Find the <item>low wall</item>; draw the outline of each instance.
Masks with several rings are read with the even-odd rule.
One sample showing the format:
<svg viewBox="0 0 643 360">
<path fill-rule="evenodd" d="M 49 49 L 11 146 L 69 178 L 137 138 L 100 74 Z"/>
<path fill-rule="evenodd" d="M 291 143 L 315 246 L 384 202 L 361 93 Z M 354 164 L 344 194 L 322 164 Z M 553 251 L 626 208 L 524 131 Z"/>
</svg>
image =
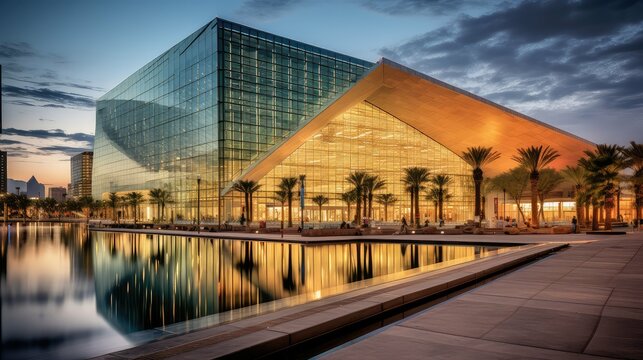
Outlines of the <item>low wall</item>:
<svg viewBox="0 0 643 360">
<path fill-rule="evenodd" d="M 349 229 L 306 229 L 302 231 L 301 235 L 304 237 L 310 237 L 331 236 L 348 236 L 361 235 L 361 231 L 356 228 L 351 228 Z"/>
</svg>

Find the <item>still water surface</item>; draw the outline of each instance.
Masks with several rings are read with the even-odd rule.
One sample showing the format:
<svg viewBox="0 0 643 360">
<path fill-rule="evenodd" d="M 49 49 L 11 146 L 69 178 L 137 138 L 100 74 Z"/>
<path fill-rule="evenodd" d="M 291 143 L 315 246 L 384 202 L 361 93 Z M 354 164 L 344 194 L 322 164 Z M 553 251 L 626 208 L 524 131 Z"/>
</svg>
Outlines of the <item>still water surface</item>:
<svg viewBox="0 0 643 360">
<path fill-rule="evenodd" d="M 494 247 L 385 243 L 355 243 L 304 245 L 273 242 L 209 239 L 122 233 L 90 232 L 82 224 L 31 224 L 2 229 L 2 276 L 1 280 L 2 358 L 86 358 L 129 347 L 155 338 L 169 329 L 175 332 L 317 299 L 351 289 L 407 276 L 446 264 L 468 261 L 496 252 Z"/>
</svg>

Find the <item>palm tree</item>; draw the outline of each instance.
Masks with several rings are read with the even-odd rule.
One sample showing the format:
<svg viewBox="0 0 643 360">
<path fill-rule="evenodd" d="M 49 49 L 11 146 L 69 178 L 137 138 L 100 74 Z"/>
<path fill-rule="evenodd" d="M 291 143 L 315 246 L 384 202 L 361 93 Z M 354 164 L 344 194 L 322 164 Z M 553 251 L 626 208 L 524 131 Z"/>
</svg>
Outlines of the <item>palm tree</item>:
<svg viewBox="0 0 643 360">
<path fill-rule="evenodd" d="M 419 201 L 419 197 L 420 191 L 424 188 L 424 184 L 430 181 L 430 172 L 427 168 L 421 167 L 410 167 L 404 169 L 405 175 L 402 181 L 407 187 L 410 191 L 412 199 L 412 209 L 414 205 L 415 223 L 417 228 L 420 226 L 419 218 L 420 220 Z"/>
<path fill-rule="evenodd" d="M 292 202 L 294 195 L 294 190 L 299 180 L 295 177 L 283 177 L 278 187 L 279 187 L 280 191 L 284 191 L 287 197 L 288 207 L 288 227 L 293 227 L 292 218 Z"/>
<path fill-rule="evenodd" d="M 539 226 L 538 217 L 538 186 L 540 171 L 560 156 L 558 152 L 548 146 L 544 148 L 542 145 L 538 147 L 534 146 L 518 149 L 518 155 L 514 155 L 512 159 L 528 170 L 530 175 L 531 195 L 531 214 L 532 224 L 535 228 Z"/>
<path fill-rule="evenodd" d="M 341 200 L 347 204 L 347 208 L 348 212 L 347 213 L 348 217 L 348 221 L 350 224 L 351 220 L 351 204 L 355 203 L 356 201 L 356 194 L 354 190 L 355 189 L 348 191 L 347 191 L 341 194 Z"/>
<path fill-rule="evenodd" d="M 27 197 L 28 196 L 24 194 L 20 194 L 15 196 L 13 200 L 14 204 L 14 207 L 22 214 L 23 220 L 24 221 L 26 221 L 27 215 L 27 211 L 29 207 L 32 203 L 32 200 Z"/>
<path fill-rule="evenodd" d="M 253 207 L 252 198 L 253 194 L 262 187 L 256 181 L 252 180 L 238 180 L 233 184 L 232 189 L 239 192 L 243 193 L 245 198 L 245 208 L 248 225 L 252 222 L 252 205 Z"/>
<path fill-rule="evenodd" d="M 643 207 L 643 144 L 638 143 L 631 141 L 629 147 L 623 149 L 623 153 L 626 157 L 625 165 L 632 169 L 633 173 L 629 178 L 633 188 L 635 197 L 634 204 L 636 213 L 637 227 L 640 227 L 641 217 L 641 210 Z"/>
<path fill-rule="evenodd" d="M 544 223 L 545 222 L 544 209 L 544 202 L 547 195 L 553 191 L 556 187 L 562 183 L 564 179 L 562 175 L 557 172 L 556 170 L 547 168 L 541 171 L 538 186 L 538 193 L 540 205 L 540 215 Z"/>
<path fill-rule="evenodd" d="M 492 150 L 492 147 L 481 147 L 468 147 L 466 152 L 463 152 L 463 160 L 469 164 L 473 169 L 473 177 L 475 188 L 475 211 L 474 216 L 480 217 L 482 220 L 481 205 L 481 185 L 484 179 L 482 167 L 496 160 L 500 157 L 500 153 Z"/>
<path fill-rule="evenodd" d="M 497 190 L 505 191 L 514 201 L 522 218 L 523 222 L 525 221 L 525 216 L 520 205 L 520 201 L 528 184 L 530 173 L 523 167 L 517 167 L 494 177 L 491 181 L 491 186 Z"/>
<path fill-rule="evenodd" d="M 329 202 L 329 198 L 325 196 L 320 194 L 312 198 L 312 201 L 319 206 L 319 221 L 321 224 L 322 220 L 322 206 L 328 203 Z"/>
<path fill-rule="evenodd" d="M 166 204 L 172 201 L 171 194 L 170 192 L 164 189 L 158 188 L 150 190 L 149 194 L 151 201 L 157 205 L 157 213 L 159 217 L 159 221 L 164 220 L 164 217 Z"/>
<path fill-rule="evenodd" d="M 386 180 L 381 179 L 379 175 L 369 175 L 366 180 L 365 185 L 365 194 L 367 199 L 368 205 L 368 219 L 372 218 L 372 205 L 374 196 L 374 192 L 386 188 Z"/>
<path fill-rule="evenodd" d="M 78 201 L 79 205 L 85 215 L 87 223 L 89 220 L 94 203 L 94 199 L 90 196 L 83 196 L 78 199 Z"/>
<path fill-rule="evenodd" d="M 44 210 L 48 217 L 49 218 L 51 218 L 52 214 L 55 210 L 57 205 L 57 201 L 54 199 L 49 197 L 42 200 L 41 205 L 42 209 Z"/>
<path fill-rule="evenodd" d="M 439 189 L 434 187 L 435 188 L 430 188 L 425 194 L 425 200 L 429 201 L 433 204 L 434 210 L 434 222 L 437 223 L 438 221 L 438 205 L 439 201 L 438 200 L 440 195 L 439 194 Z"/>
<path fill-rule="evenodd" d="M 128 205 L 132 207 L 133 211 L 134 219 L 134 224 L 136 225 L 137 223 L 138 207 L 141 203 L 143 199 L 143 195 L 139 192 L 130 192 L 125 195 L 125 200 Z"/>
<path fill-rule="evenodd" d="M 273 199 L 281 204 L 281 228 L 283 231 L 284 225 L 284 206 L 285 204 L 288 200 L 288 193 L 285 189 L 281 189 L 274 192 L 275 194 L 273 198 Z"/>
<path fill-rule="evenodd" d="M 392 205 L 396 202 L 398 201 L 398 200 L 394 194 L 390 193 L 386 193 L 377 195 L 376 200 L 376 202 L 384 206 L 384 221 L 388 221 L 387 217 L 388 211 L 388 206 Z"/>
<path fill-rule="evenodd" d="M 586 170 L 582 167 L 578 166 L 567 166 L 561 172 L 562 176 L 572 183 L 574 187 L 575 191 L 576 213 L 578 224 L 582 224 L 584 219 L 582 208 L 583 203 L 583 199 L 586 198 L 586 191 L 584 191 L 587 184 L 587 174 Z"/>
<path fill-rule="evenodd" d="M 106 203 L 108 207 L 112 208 L 112 213 L 113 221 L 116 222 L 117 220 L 117 209 L 122 200 L 123 199 L 114 192 L 110 192 L 108 196 L 108 199 Z"/>
<path fill-rule="evenodd" d="M 605 230 L 611 230 L 611 212 L 614 206 L 615 187 L 614 183 L 619 175 L 619 171 L 625 167 L 626 159 L 623 155 L 619 146 L 615 145 L 611 145 L 599 144 L 594 151 L 585 150 L 586 157 L 579 160 L 579 165 L 588 170 L 588 181 L 596 186 L 603 200 L 606 214 L 605 219 Z"/>
<path fill-rule="evenodd" d="M 448 194 L 448 185 L 452 184 L 452 179 L 449 175 L 439 174 L 432 177 L 430 181 L 438 191 L 437 190 L 438 210 L 438 216 L 440 220 L 443 220 L 443 206 L 444 202 L 447 198 Z"/>
<path fill-rule="evenodd" d="M 357 171 L 349 174 L 346 181 L 353 186 L 352 190 L 354 193 L 356 205 L 357 223 L 358 226 L 361 225 L 361 203 L 363 195 L 365 191 L 365 187 L 368 176 L 366 172 L 361 171 Z"/>
</svg>

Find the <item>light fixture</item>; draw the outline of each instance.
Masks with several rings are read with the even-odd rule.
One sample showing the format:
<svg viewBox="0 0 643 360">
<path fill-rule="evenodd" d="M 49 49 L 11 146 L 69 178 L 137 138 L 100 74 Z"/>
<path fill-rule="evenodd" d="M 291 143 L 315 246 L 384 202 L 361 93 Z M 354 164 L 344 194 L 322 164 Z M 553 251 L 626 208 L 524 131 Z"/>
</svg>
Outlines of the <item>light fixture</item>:
<svg viewBox="0 0 643 360">
<path fill-rule="evenodd" d="M 415 231 L 414 230 L 410 233 L 415 234 Z"/>
<path fill-rule="evenodd" d="M 444 231 L 439 232 L 442 234 L 444 234 Z"/>
</svg>

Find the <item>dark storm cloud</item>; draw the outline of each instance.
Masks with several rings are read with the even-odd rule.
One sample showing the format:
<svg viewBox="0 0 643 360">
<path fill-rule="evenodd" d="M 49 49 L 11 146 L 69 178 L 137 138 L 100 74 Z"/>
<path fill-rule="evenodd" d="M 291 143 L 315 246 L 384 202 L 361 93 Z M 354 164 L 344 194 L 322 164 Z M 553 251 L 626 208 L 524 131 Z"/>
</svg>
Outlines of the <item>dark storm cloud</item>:
<svg viewBox="0 0 643 360">
<path fill-rule="evenodd" d="M 569 107 L 591 104 L 617 108 L 638 108 L 643 106 L 643 1 L 526 1 L 477 17 L 463 16 L 446 26 L 424 34 L 398 46 L 382 49 L 384 56 L 403 62 L 411 67 L 509 106 L 516 106 L 521 110 L 543 107 Z"/>
<path fill-rule="evenodd" d="M 72 156 L 85 151 L 91 151 L 91 146 L 83 147 L 63 146 L 55 145 L 53 146 L 49 146 L 39 147 L 39 149 L 46 154 L 59 153 L 69 156 Z"/>
<path fill-rule="evenodd" d="M 27 130 L 11 128 L 6 128 L 8 129 L 3 129 L 3 134 L 7 136 L 11 135 L 18 136 L 42 139 L 58 139 L 68 141 L 74 141 L 85 142 L 89 144 L 93 144 L 94 137 L 93 135 L 84 133 L 78 133 L 66 134 L 62 129 L 44 130 L 39 129 L 33 130 Z"/>
<path fill-rule="evenodd" d="M 4 139 L 0 139 L 0 145 L 10 145 L 23 144 L 23 142 L 14 140 Z"/>
<path fill-rule="evenodd" d="M 28 43 L 24 42 L 4 42 L 0 44 L 0 58 L 8 59 L 24 57 L 36 55 L 32 48 Z"/>
<path fill-rule="evenodd" d="M 267 19 L 273 17 L 278 16 L 289 10 L 293 7 L 305 1 L 306 0 L 245 0 L 242 4 L 239 10 L 240 15 L 251 16 L 257 18 Z"/>
<path fill-rule="evenodd" d="M 3 95 L 19 99 L 26 99 L 46 102 L 55 105 L 67 107 L 73 107 L 90 108 L 95 105 L 95 100 L 92 98 L 84 95 L 66 92 L 43 87 L 44 88 L 28 88 L 9 85 L 2 86 Z"/>
<path fill-rule="evenodd" d="M 424 13 L 430 15 L 444 15 L 453 13 L 466 7 L 482 5 L 482 1 L 468 0 L 358 0 L 359 4 L 368 9 L 386 14 L 395 15 L 415 15 Z"/>
</svg>

